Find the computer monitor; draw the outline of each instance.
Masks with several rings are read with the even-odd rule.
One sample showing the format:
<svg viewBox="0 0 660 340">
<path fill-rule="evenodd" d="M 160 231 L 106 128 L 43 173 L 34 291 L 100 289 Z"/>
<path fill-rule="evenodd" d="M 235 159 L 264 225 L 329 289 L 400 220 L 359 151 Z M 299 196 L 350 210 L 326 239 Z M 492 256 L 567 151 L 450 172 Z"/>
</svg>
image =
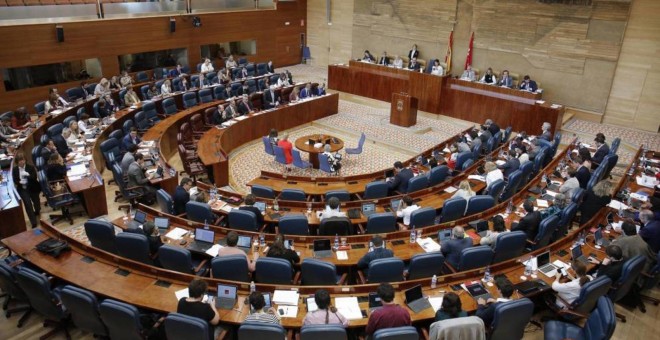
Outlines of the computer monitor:
<svg viewBox="0 0 660 340">
<path fill-rule="evenodd" d="M 155 217 L 154 219 L 154 223 L 157 228 L 161 231 L 166 230 L 169 228 L 169 218 L 165 217 Z"/>
<path fill-rule="evenodd" d="M 198 241 L 212 243 L 214 242 L 215 234 L 215 232 L 213 231 L 201 228 L 196 228 L 195 235 L 195 241 Z"/>
</svg>

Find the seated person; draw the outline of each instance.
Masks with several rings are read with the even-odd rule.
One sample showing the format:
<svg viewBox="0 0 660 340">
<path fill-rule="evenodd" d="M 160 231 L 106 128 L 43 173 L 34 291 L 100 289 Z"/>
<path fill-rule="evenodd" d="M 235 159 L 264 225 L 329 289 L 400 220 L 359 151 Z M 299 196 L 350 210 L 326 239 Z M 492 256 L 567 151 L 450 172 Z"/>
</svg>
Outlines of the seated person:
<svg viewBox="0 0 660 340">
<path fill-rule="evenodd" d="M 245 115 L 251 113 L 253 113 L 255 110 L 253 106 L 250 102 L 249 97 L 248 95 L 244 94 L 240 103 L 238 107 L 239 108 L 239 112 L 241 115 Z"/>
<path fill-rule="evenodd" d="M 184 214 L 186 211 L 186 205 L 190 199 L 190 191 L 193 186 L 193 180 L 187 177 L 183 177 L 180 182 L 180 185 L 176 187 L 173 199 L 173 210 L 176 215 Z"/>
<path fill-rule="evenodd" d="M 605 179 L 599 182 L 590 189 L 587 190 L 580 205 L 579 210 L 581 212 L 580 221 L 580 225 L 586 223 L 599 212 L 602 208 L 606 206 L 611 202 L 612 192 L 613 188 L 611 182 Z"/>
<path fill-rule="evenodd" d="M 452 231 L 451 239 L 441 243 L 441 250 L 446 260 L 452 267 L 456 269 L 459 264 L 462 250 L 468 248 L 472 246 L 472 238 L 468 237 L 465 237 L 465 233 L 463 227 L 455 226 Z"/>
<path fill-rule="evenodd" d="M 65 130 L 69 130 L 66 128 L 62 130 L 62 134 L 60 135 L 53 136 L 53 141 L 57 149 L 57 151 L 62 157 L 66 158 L 67 155 L 72 152 L 72 150 L 69 146 L 66 139 L 70 134 L 70 130 L 65 136 Z"/>
<path fill-rule="evenodd" d="M 511 88 L 513 87 L 513 80 L 511 76 L 510 77 L 509 72 L 508 70 L 504 70 L 502 73 L 502 77 L 497 84 L 499 86 L 501 86 Z"/>
<path fill-rule="evenodd" d="M 532 92 L 536 92 L 538 89 L 537 83 L 533 80 L 532 81 L 529 75 L 525 75 L 523 79 L 523 81 L 520 85 L 520 89 L 526 91 Z"/>
<path fill-rule="evenodd" d="M 656 255 L 649 246 L 639 234 L 637 234 L 637 226 L 630 220 L 623 221 L 621 228 L 622 234 L 623 235 L 612 241 L 611 245 L 616 245 L 621 248 L 623 257 L 627 259 L 633 258 L 640 255 L 646 257 L 646 273 L 648 269 L 655 261 Z"/>
<path fill-rule="evenodd" d="M 506 162 L 503 164 L 498 166 L 498 167 L 503 173 L 504 178 L 508 178 L 510 174 L 519 169 L 520 165 L 520 161 L 517 157 L 517 154 L 515 150 L 511 150 L 506 156 Z"/>
<path fill-rule="evenodd" d="M 373 335 L 377 330 L 387 328 L 407 326 L 411 326 L 411 319 L 408 310 L 400 306 L 394 302 L 395 291 L 393 287 L 390 283 L 381 283 L 377 289 L 377 293 L 382 302 L 382 307 L 376 310 L 370 314 L 366 328 L 365 333 L 369 336 Z"/>
<path fill-rule="evenodd" d="M 311 83 L 307 83 L 305 87 L 300 92 L 300 98 L 303 99 L 313 96 L 312 87 Z"/>
<path fill-rule="evenodd" d="M 551 130 L 551 124 L 548 122 L 544 122 L 542 125 L 542 134 L 537 137 L 544 140 L 545 140 L 549 142 L 552 142 L 552 134 L 550 130 Z"/>
<path fill-rule="evenodd" d="M 500 128 L 492 119 L 486 119 L 485 123 L 483 124 L 485 125 L 489 128 L 488 129 L 493 136 L 499 132 L 500 132 L 501 129 Z"/>
<path fill-rule="evenodd" d="M 233 55 L 230 55 L 226 61 L 225 65 L 227 69 L 229 69 L 234 68 L 238 66 L 238 64 L 234 59 Z"/>
<path fill-rule="evenodd" d="M 569 303 L 570 304 L 579 297 L 582 286 L 592 280 L 591 276 L 587 275 L 587 269 L 586 265 L 579 261 L 572 261 L 571 266 L 577 277 L 573 277 L 569 271 L 568 273 L 568 277 L 571 281 L 564 283 L 559 282 L 562 276 L 561 271 L 557 271 L 554 282 L 552 284 L 553 291 L 557 292 L 558 297 L 556 300 L 556 305 L 561 308 L 567 308 Z"/>
<path fill-rule="evenodd" d="M 271 128 L 271 130 L 269 132 L 268 138 L 271 145 L 276 146 L 279 140 L 278 137 L 278 133 L 277 129 L 273 128 Z"/>
<path fill-rule="evenodd" d="M 396 55 L 394 60 L 392 64 L 394 67 L 398 68 L 402 68 L 403 66 L 403 61 L 400 57 L 399 55 Z"/>
<path fill-rule="evenodd" d="M 511 228 L 511 231 L 515 231 L 519 230 L 524 231 L 527 235 L 528 240 L 532 241 L 536 238 L 541 220 L 541 213 L 538 211 L 534 211 L 534 207 L 533 203 L 529 200 L 525 200 L 523 204 L 523 208 L 526 213 L 526 215 L 520 219 L 519 223 L 515 226 Z"/>
<path fill-rule="evenodd" d="M 283 133 L 283 134 L 277 143 L 277 146 L 281 148 L 285 157 L 285 160 L 287 171 L 291 171 L 291 165 L 293 161 L 292 151 L 293 149 L 293 145 L 288 139 L 289 136 L 288 133 Z"/>
<path fill-rule="evenodd" d="M 467 65 L 467 67 L 462 74 L 460 78 L 460 79 L 470 81 L 475 81 L 476 79 L 476 75 L 474 71 L 472 70 L 471 65 Z"/>
<path fill-rule="evenodd" d="M 439 321 L 461 317 L 466 317 L 468 316 L 466 311 L 462 310 L 462 306 L 460 298 L 456 293 L 450 292 L 444 295 L 440 309 L 436 312 L 434 321 Z"/>
<path fill-rule="evenodd" d="M 80 120 L 78 123 L 78 127 L 83 134 L 95 134 L 96 128 L 96 126 L 89 121 L 90 118 L 88 114 L 84 113 L 80 116 Z"/>
<path fill-rule="evenodd" d="M 560 217 L 562 210 L 568 205 L 568 201 L 564 195 L 558 192 L 553 199 L 553 204 L 546 209 L 542 210 L 541 213 L 542 220 L 549 216 L 556 215 Z"/>
<path fill-rule="evenodd" d="M 439 59 L 434 59 L 433 61 L 433 65 L 431 70 L 431 74 L 440 76 L 444 75 L 444 70 L 440 63 Z"/>
<path fill-rule="evenodd" d="M 475 315 L 483 320 L 486 329 L 489 329 L 493 321 L 495 313 L 495 308 L 498 303 L 510 301 L 512 295 L 514 291 L 514 287 L 508 282 L 504 282 L 496 285 L 501 298 L 493 299 L 495 298 L 489 298 L 487 301 L 480 297 L 477 301 L 478 307 Z"/>
<path fill-rule="evenodd" d="M 385 50 L 380 58 L 379 57 L 378 65 L 382 65 L 386 66 L 390 64 L 390 59 L 388 56 L 386 51 Z"/>
<path fill-rule="evenodd" d="M 131 126 L 129 134 L 128 134 L 122 138 L 122 143 L 123 150 L 129 150 L 131 145 L 136 145 L 136 146 L 140 144 L 141 140 L 138 134 L 137 128 Z"/>
<path fill-rule="evenodd" d="M 595 272 L 595 277 L 608 276 L 613 283 L 617 282 L 621 276 L 624 263 L 624 259 L 621 247 L 610 244 L 605 250 L 606 256 L 602 262 L 592 257 L 588 258 L 589 262 L 597 266 L 589 272 L 593 274 Z"/>
<path fill-rule="evenodd" d="M 140 187 L 144 196 L 145 201 L 154 202 L 156 189 L 150 184 L 150 180 L 155 176 L 155 172 L 145 176 L 144 163 L 144 155 L 140 153 L 135 153 L 135 161 L 129 165 L 127 176 L 128 179 L 127 184 L 128 188 Z"/>
<path fill-rule="evenodd" d="M 300 94 L 300 90 L 299 87 L 294 87 L 293 92 L 292 90 L 289 96 L 289 102 L 295 102 L 299 100 L 300 99 L 299 92 Z"/>
<path fill-rule="evenodd" d="M 210 299 L 206 303 L 202 301 L 207 291 L 207 283 L 201 279 L 193 279 L 188 286 L 188 293 L 189 297 L 184 297 L 179 300 L 176 312 L 190 316 L 199 318 L 209 323 L 209 329 L 213 329 L 220 322 L 220 317 L 216 308 L 214 299 Z M 214 340 L 218 335 L 214 334 Z M 217 329 L 216 334 L 220 332 Z"/>
<path fill-rule="evenodd" d="M 408 184 L 409 180 L 415 176 L 412 170 L 408 168 L 404 168 L 403 163 L 399 161 L 394 162 L 394 168 L 395 176 L 387 179 L 388 187 L 390 192 L 395 192 L 403 193 L 407 192 Z"/>
<path fill-rule="evenodd" d="M 57 181 L 64 180 L 67 173 L 67 169 L 64 163 L 64 160 L 59 153 L 52 153 L 48 162 L 46 173 L 49 182 L 53 181 Z"/>
<path fill-rule="evenodd" d="M 65 140 L 68 145 L 72 146 L 76 144 L 77 141 L 78 143 L 79 137 L 73 134 L 70 128 L 66 127 L 62 130 L 62 136 Z"/>
<path fill-rule="evenodd" d="M 11 118 L 11 122 L 10 127 L 16 130 L 24 130 L 32 125 L 31 118 L 24 106 L 14 111 Z"/>
<path fill-rule="evenodd" d="M 220 105 L 217 105 L 217 109 L 213 112 L 212 119 L 214 125 L 221 125 L 225 120 L 224 113 L 224 109 L 222 104 L 218 104 Z"/>
<path fill-rule="evenodd" d="M 226 246 L 218 250 L 217 256 L 220 257 L 232 255 L 240 255 L 245 256 L 248 266 L 248 270 L 253 273 L 255 270 L 256 261 L 259 257 L 259 252 L 257 251 L 253 252 L 253 259 L 249 259 L 246 253 L 242 250 L 237 247 L 239 236 L 235 231 L 231 231 L 227 234 L 226 241 Z"/>
<path fill-rule="evenodd" d="M 244 201 L 244 205 L 239 207 L 239 210 L 250 211 L 254 213 L 256 217 L 257 221 L 257 228 L 262 228 L 260 227 L 264 225 L 264 217 L 259 208 L 255 207 L 254 205 L 256 202 L 256 198 L 253 194 L 249 194 L 245 196 Z"/>
<path fill-rule="evenodd" d="M 576 177 L 576 170 L 572 168 L 568 168 L 567 170 L 562 172 L 561 175 L 564 179 L 564 183 L 559 187 L 559 192 L 570 198 L 573 197 L 574 192 L 581 186 Z"/>
<path fill-rule="evenodd" d="M 161 86 L 160 90 L 161 94 L 166 95 L 171 94 L 173 91 L 171 85 L 171 83 L 169 79 L 166 79 Z"/>
<path fill-rule="evenodd" d="M 138 149 L 136 144 L 131 144 L 126 151 L 123 156 L 121 160 L 120 165 L 121 168 L 123 173 L 126 174 L 131 163 L 135 162 L 135 155 Z"/>
<path fill-rule="evenodd" d="M 640 212 L 639 217 L 640 221 L 642 222 L 643 226 L 639 231 L 639 235 L 648 245 L 654 254 L 657 254 L 660 249 L 660 220 L 656 219 L 652 210 L 645 209 Z"/>
<path fill-rule="evenodd" d="M 384 247 L 384 241 L 381 235 L 377 235 L 372 238 L 371 242 L 373 245 L 373 250 L 371 250 L 367 253 L 358 261 L 357 266 L 358 269 L 363 271 L 366 275 L 370 263 L 374 260 L 384 258 L 390 258 L 394 256 L 393 251 Z"/>
<path fill-rule="evenodd" d="M 366 51 L 365 49 L 364 54 L 361 60 L 362 61 L 371 63 L 375 62 L 375 59 L 371 53 L 367 50 Z"/>
<path fill-rule="evenodd" d="M 20 135 L 19 130 L 15 129 L 10 126 L 10 122 L 11 118 L 9 117 L 3 117 L 0 123 L 0 137 L 2 137 L 5 139 L 15 138 L 19 136 Z"/>
<path fill-rule="evenodd" d="M 276 87 L 276 85 L 271 85 L 269 89 L 269 90 L 264 91 L 264 105 L 265 109 L 271 109 L 276 107 L 279 106 L 280 102 L 280 95 L 275 91 Z"/>
<path fill-rule="evenodd" d="M 300 258 L 292 246 L 291 249 L 286 249 L 284 242 L 285 238 L 283 234 L 277 234 L 273 243 L 269 247 L 267 253 L 267 257 L 271 257 L 280 258 L 287 260 L 291 263 L 292 267 L 296 264 L 300 262 Z"/>
<path fill-rule="evenodd" d="M 470 182 L 467 180 L 462 180 L 459 185 L 459 189 L 450 197 L 453 198 L 460 197 L 465 199 L 466 201 L 470 199 L 472 197 L 476 195 L 476 193 L 471 189 Z"/>
<path fill-rule="evenodd" d="M 494 182 L 499 179 L 505 179 L 501 170 L 497 168 L 496 164 L 493 162 L 486 162 L 484 166 L 484 169 L 487 174 L 486 175 L 486 183 L 487 187 L 491 185 Z"/>
<path fill-rule="evenodd" d="M 406 227 L 410 226 L 410 221 L 412 212 L 416 210 L 420 209 L 420 207 L 414 203 L 413 199 L 409 195 L 405 195 L 402 199 L 397 209 L 396 213 L 398 218 L 403 218 L 403 223 Z"/>
<path fill-rule="evenodd" d="M 338 174 L 342 166 L 341 161 L 341 154 L 337 153 L 332 154 L 331 150 L 331 146 L 329 144 L 325 144 L 327 145 L 324 145 L 324 150 L 323 154 L 327 156 L 328 161 L 330 168 L 331 171 L 336 173 Z"/>
<path fill-rule="evenodd" d="M 597 137 L 593 140 L 595 141 L 597 150 L 596 151 L 591 158 L 592 164 L 592 169 L 593 169 L 597 168 L 599 164 L 603 161 L 605 157 L 609 154 L 610 150 L 609 146 L 605 142 L 605 138 L 603 137 Z"/>
<path fill-rule="evenodd" d="M 303 321 L 303 325 L 324 324 L 338 324 L 344 327 L 348 327 L 348 321 L 335 307 L 331 305 L 331 300 L 330 293 L 324 289 L 320 289 L 315 292 L 314 299 L 318 309 L 312 312 L 307 313 Z"/>
<path fill-rule="evenodd" d="M 489 245 L 493 248 L 495 248 L 498 236 L 502 233 L 507 232 L 507 231 L 504 219 L 501 215 L 495 215 L 492 219 L 493 228 L 488 230 L 486 236 L 480 238 L 480 245 Z"/>
<path fill-rule="evenodd" d="M 346 216 L 344 212 L 340 212 L 339 209 L 341 203 L 339 199 L 336 197 L 332 197 L 327 200 L 327 202 L 326 209 L 322 212 L 321 216 L 320 221 L 322 221 L 328 218 L 335 217 L 344 217 Z"/>
<path fill-rule="evenodd" d="M 251 311 L 249 315 L 245 318 L 244 323 L 257 323 L 276 324 L 280 325 L 280 318 L 275 308 L 271 306 L 268 310 L 264 310 L 265 305 L 265 298 L 261 292 L 255 291 L 250 294 L 248 298 L 249 303 L 251 307 Z"/>
<path fill-rule="evenodd" d="M 143 230 L 144 235 L 148 238 L 150 250 L 150 254 L 153 258 L 158 252 L 159 248 L 163 245 L 158 228 L 157 229 L 153 221 L 148 221 L 143 224 Z"/>
<path fill-rule="evenodd" d="M 417 61 L 417 58 L 413 57 L 413 59 L 412 57 L 408 66 L 408 69 L 411 70 L 415 71 L 419 71 L 420 67 L 420 65 Z"/>
<path fill-rule="evenodd" d="M 290 86 L 291 84 L 290 80 L 287 77 L 286 73 L 282 72 L 277 82 L 277 86 L 279 87 Z"/>
<path fill-rule="evenodd" d="M 160 95 L 160 91 L 159 90 L 154 83 L 148 90 L 147 93 L 147 97 L 148 99 L 152 99 L 155 97 Z"/>
<path fill-rule="evenodd" d="M 239 109 L 238 109 L 236 101 L 232 98 L 233 99 L 229 99 L 229 105 L 226 106 L 224 110 L 223 118 L 225 121 L 240 116 Z"/>
<path fill-rule="evenodd" d="M 497 78 L 493 73 L 492 68 L 489 67 L 486 72 L 482 77 L 479 81 L 488 84 L 497 84 Z"/>
</svg>

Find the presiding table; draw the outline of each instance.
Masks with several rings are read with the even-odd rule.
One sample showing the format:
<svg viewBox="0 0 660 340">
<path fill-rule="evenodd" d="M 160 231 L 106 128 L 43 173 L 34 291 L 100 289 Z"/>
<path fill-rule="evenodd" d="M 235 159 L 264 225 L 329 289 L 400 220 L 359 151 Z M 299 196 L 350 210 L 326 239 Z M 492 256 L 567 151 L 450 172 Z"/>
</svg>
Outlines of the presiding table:
<svg viewBox="0 0 660 340">
<path fill-rule="evenodd" d="M 329 135 L 316 134 L 312 135 L 309 135 L 298 138 L 295 142 L 295 146 L 298 150 L 309 153 L 309 161 L 314 169 L 319 169 L 319 154 L 324 152 L 324 146 L 326 145 L 330 145 L 330 152 L 336 152 L 340 150 L 344 147 L 344 142 L 339 138 Z M 324 145 L 319 148 L 315 148 L 313 144 L 309 144 L 310 140 Z"/>
</svg>

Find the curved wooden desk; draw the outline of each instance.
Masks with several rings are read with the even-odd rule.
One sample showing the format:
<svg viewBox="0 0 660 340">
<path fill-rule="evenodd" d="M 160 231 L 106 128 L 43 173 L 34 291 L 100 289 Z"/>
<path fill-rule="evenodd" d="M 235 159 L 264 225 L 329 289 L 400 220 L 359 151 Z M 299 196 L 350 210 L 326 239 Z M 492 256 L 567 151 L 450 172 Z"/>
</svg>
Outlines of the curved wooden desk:
<svg viewBox="0 0 660 340">
<path fill-rule="evenodd" d="M 237 121 L 225 129 L 213 128 L 204 133 L 198 144 L 198 155 L 203 164 L 211 168 L 216 185 L 220 187 L 229 184 L 229 174 L 228 155 L 239 146 L 267 135 L 271 128 L 281 131 L 338 113 L 338 94 L 329 94 L 295 104 L 285 105 L 275 109 L 261 111 Z"/>
<path fill-rule="evenodd" d="M 325 145 L 330 145 L 330 152 L 336 152 L 344 148 L 344 142 L 340 139 L 336 137 L 329 135 L 313 134 L 315 135 L 310 135 L 301 137 L 297 139 L 294 144 L 296 148 L 300 150 L 309 154 L 309 161 L 313 168 L 319 169 L 319 163 L 318 154 L 325 152 L 324 146 L 315 149 L 314 144 L 308 144 L 311 139 L 317 143 L 321 143 Z"/>
</svg>

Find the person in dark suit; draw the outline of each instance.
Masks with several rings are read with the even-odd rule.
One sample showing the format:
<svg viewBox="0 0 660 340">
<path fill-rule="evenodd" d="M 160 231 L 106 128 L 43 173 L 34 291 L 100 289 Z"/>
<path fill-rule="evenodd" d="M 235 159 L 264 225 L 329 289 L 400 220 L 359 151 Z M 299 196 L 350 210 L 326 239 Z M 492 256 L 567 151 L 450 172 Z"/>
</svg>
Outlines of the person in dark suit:
<svg viewBox="0 0 660 340">
<path fill-rule="evenodd" d="M 264 92 L 264 105 L 265 109 L 270 109 L 274 108 L 278 106 L 280 101 L 280 97 L 279 95 L 275 90 L 276 86 L 275 85 L 271 85 L 269 89 L 265 91 Z"/>
<path fill-rule="evenodd" d="M 370 263 L 374 260 L 384 258 L 389 258 L 394 256 L 393 251 L 385 248 L 383 238 L 379 235 L 377 235 L 372 238 L 371 242 L 373 245 L 373 250 L 371 250 L 367 253 L 358 261 L 357 266 L 358 269 L 361 270 L 366 274 Z"/>
<path fill-rule="evenodd" d="M 274 67 L 272 61 L 268 61 L 267 66 L 266 68 L 268 73 L 270 74 L 274 73 Z"/>
<path fill-rule="evenodd" d="M 520 160 L 516 157 L 518 156 L 515 150 L 511 150 L 508 154 L 506 158 L 507 158 L 506 162 L 497 168 L 501 169 L 505 178 L 508 178 L 511 173 L 519 169 L 520 165 Z"/>
<path fill-rule="evenodd" d="M 531 79 L 529 75 L 525 75 L 521 84 L 520 85 L 520 89 L 526 91 L 532 92 L 536 92 L 538 89 L 537 83 L 533 80 Z"/>
<path fill-rule="evenodd" d="M 602 180 L 591 188 L 587 190 L 584 196 L 582 203 L 579 208 L 581 212 L 580 225 L 581 225 L 587 222 L 594 216 L 604 207 L 608 205 L 611 201 L 612 185 L 609 180 Z"/>
<path fill-rule="evenodd" d="M 139 138 L 137 129 L 133 126 L 130 130 L 129 134 L 126 135 L 122 140 L 122 146 L 124 150 L 129 150 L 132 144 L 137 146 L 141 141 L 141 139 Z"/>
<path fill-rule="evenodd" d="M 147 238 L 149 243 L 150 253 L 152 257 L 158 253 L 159 249 L 163 244 L 162 240 L 161 240 L 158 228 L 156 228 L 153 221 L 148 221 L 143 224 L 143 230 L 142 228 L 144 234 Z"/>
<path fill-rule="evenodd" d="M 522 218 L 521 218 L 517 226 L 511 228 L 511 231 L 515 231 L 519 230 L 524 231 L 527 235 L 527 240 L 533 241 L 537 235 L 539 226 L 541 221 L 541 213 L 538 211 L 534 211 L 534 206 L 531 201 L 527 200 L 523 203 L 523 208 L 527 214 Z"/>
<path fill-rule="evenodd" d="M 251 103 L 250 104 L 249 96 L 247 95 L 243 95 L 240 103 L 238 107 L 239 112 L 241 115 L 245 115 L 254 112 L 255 110 Z"/>
<path fill-rule="evenodd" d="M 412 58 L 410 61 L 409 66 L 408 64 L 408 69 L 411 70 L 415 71 L 419 71 L 420 67 L 420 64 L 418 63 L 416 58 Z"/>
<path fill-rule="evenodd" d="M 387 53 L 385 50 L 380 58 L 379 57 L 378 65 L 382 65 L 386 66 L 390 64 L 390 59 L 387 55 Z"/>
<path fill-rule="evenodd" d="M 396 173 L 394 177 L 387 180 L 388 185 L 390 192 L 399 191 L 397 192 L 404 193 L 407 191 L 408 185 L 409 180 L 415 176 L 411 169 L 402 167 L 404 166 L 400 161 L 394 162 L 394 170 Z"/>
<path fill-rule="evenodd" d="M 597 149 L 593 156 L 591 158 L 592 166 L 591 164 L 592 169 L 593 169 L 597 168 L 600 163 L 604 160 L 604 157 L 608 155 L 610 150 L 609 146 L 605 143 L 605 138 L 600 136 L 595 138 L 596 145 Z"/>
<path fill-rule="evenodd" d="M 38 217 L 40 216 L 40 200 L 39 196 L 41 189 L 37 177 L 36 169 L 31 165 L 27 164 L 23 153 L 17 153 L 14 160 L 16 165 L 13 167 L 12 172 L 13 181 L 22 201 L 31 224 L 32 228 L 37 228 Z"/>
<path fill-rule="evenodd" d="M 54 143 L 55 142 L 51 139 L 49 138 L 43 143 L 43 147 L 41 153 L 41 157 L 43 158 L 44 162 L 48 161 L 53 153 L 57 153 L 57 148 Z"/>
<path fill-rule="evenodd" d="M 409 52 L 408 55 L 408 59 L 411 60 L 414 58 L 416 58 L 419 56 L 419 52 L 417 49 L 417 45 L 415 44 L 413 44 L 412 48 Z"/>
<path fill-rule="evenodd" d="M 236 102 L 233 98 L 229 100 L 229 105 L 225 106 L 224 116 L 226 120 L 236 117 L 239 115 L 239 110 L 237 107 Z"/>
<path fill-rule="evenodd" d="M 575 176 L 579 183 L 581 188 L 586 190 L 589 181 L 591 177 L 590 168 L 590 160 L 583 160 L 579 155 L 574 157 L 573 161 L 574 165 L 577 169 Z"/>
<path fill-rule="evenodd" d="M 48 161 L 46 172 L 47 177 L 49 181 L 60 181 L 65 179 L 67 173 L 67 169 L 65 165 L 64 166 L 64 161 L 62 157 L 57 153 L 53 153 Z"/>
<path fill-rule="evenodd" d="M 480 140 L 481 138 L 482 144 L 483 146 L 487 145 L 488 140 L 492 137 L 492 133 L 489 131 L 488 126 L 484 124 L 485 125 L 481 125 L 481 133 L 479 136 Z"/>
<path fill-rule="evenodd" d="M 475 315 L 476 316 L 482 319 L 486 328 L 489 329 L 493 321 L 495 314 L 495 307 L 500 303 L 509 301 L 514 291 L 514 286 L 507 281 L 509 280 L 506 280 L 501 283 L 498 283 L 497 285 L 501 298 L 497 299 L 492 298 L 488 298 L 488 300 L 484 300 L 483 298 L 479 298 L 477 301 L 478 306 Z"/>
<path fill-rule="evenodd" d="M 150 181 L 153 177 L 155 173 L 151 173 L 148 177 L 146 176 L 143 168 L 144 164 L 144 155 L 139 152 L 135 154 L 135 160 L 129 167 L 127 175 L 128 179 L 127 184 L 129 188 L 141 187 L 144 197 L 145 201 L 151 202 L 155 202 L 155 196 L 156 189 L 150 185 Z"/>
<path fill-rule="evenodd" d="M 313 95 L 312 90 L 311 83 L 308 83 L 300 92 L 299 96 L 301 99 L 310 97 Z"/>
<path fill-rule="evenodd" d="M 457 268 L 459 264 L 462 250 L 468 248 L 472 246 L 472 238 L 468 237 L 465 237 L 465 233 L 463 227 L 457 226 L 452 229 L 452 236 L 450 240 L 441 243 L 441 250 L 446 260 L 453 268 Z"/>
<path fill-rule="evenodd" d="M 610 278 L 613 283 L 617 282 L 621 276 L 623 267 L 625 260 L 623 256 L 622 249 L 617 245 L 611 244 L 605 248 L 606 258 L 602 262 L 595 258 L 591 257 L 588 258 L 589 262 L 597 266 L 591 272 L 595 272 L 597 277 L 606 276 Z"/>
<path fill-rule="evenodd" d="M 509 72 L 508 70 L 504 70 L 502 73 L 501 79 L 498 81 L 498 85 L 501 86 L 511 88 L 513 87 L 513 82 L 512 78 L 509 74 Z"/>
<path fill-rule="evenodd" d="M 56 147 L 58 153 L 64 158 L 72 151 L 67 142 L 64 136 L 60 135 L 55 135 L 57 136 L 53 136 L 53 141 Z M 49 161 L 46 158 L 45 161 Z"/>
<path fill-rule="evenodd" d="M 486 125 L 487 126 L 489 131 L 493 136 L 498 132 L 500 132 L 500 127 L 491 119 L 487 119 L 484 125 Z"/>
<path fill-rule="evenodd" d="M 654 214 L 651 210 L 645 209 L 640 212 L 639 217 L 640 221 L 642 222 L 643 226 L 639 231 L 639 235 L 648 245 L 654 254 L 657 254 L 660 249 L 660 220 L 656 219 Z"/>
<path fill-rule="evenodd" d="M 543 134 L 539 135 L 539 139 L 546 140 L 544 141 L 552 142 L 552 133 L 550 132 L 551 126 L 552 125 L 548 122 L 544 122 L 542 125 L 542 133 Z"/>
<path fill-rule="evenodd" d="M 187 177 L 183 177 L 180 182 L 180 185 L 176 187 L 174 194 L 173 201 L 173 208 L 176 215 L 182 214 L 186 212 L 186 203 L 190 200 L 190 196 L 189 192 L 193 185 L 193 180 Z"/>
<path fill-rule="evenodd" d="M 259 208 L 255 207 L 254 205 L 256 201 L 256 197 L 252 194 L 248 194 L 247 196 L 246 194 L 244 201 L 245 205 L 238 208 L 241 210 L 250 211 L 254 213 L 257 219 L 257 227 L 260 228 L 264 223 L 264 217 Z"/>
<path fill-rule="evenodd" d="M 214 125 L 218 125 L 222 124 L 225 121 L 224 116 L 224 109 L 222 104 L 220 104 L 216 107 L 218 108 L 213 112 L 212 119 Z"/>
</svg>

